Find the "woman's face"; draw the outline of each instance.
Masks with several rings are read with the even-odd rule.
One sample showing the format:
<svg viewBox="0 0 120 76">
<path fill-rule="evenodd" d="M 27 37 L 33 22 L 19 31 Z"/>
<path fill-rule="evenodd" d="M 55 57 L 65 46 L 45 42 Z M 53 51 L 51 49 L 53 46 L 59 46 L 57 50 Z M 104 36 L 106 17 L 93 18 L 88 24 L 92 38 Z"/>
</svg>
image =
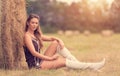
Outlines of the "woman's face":
<svg viewBox="0 0 120 76">
<path fill-rule="evenodd" d="M 28 22 L 28 29 L 32 31 L 35 31 L 39 25 L 37 24 L 39 24 L 39 20 L 37 18 L 33 18 L 29 21 L 31 22 Z"/>
</svg>

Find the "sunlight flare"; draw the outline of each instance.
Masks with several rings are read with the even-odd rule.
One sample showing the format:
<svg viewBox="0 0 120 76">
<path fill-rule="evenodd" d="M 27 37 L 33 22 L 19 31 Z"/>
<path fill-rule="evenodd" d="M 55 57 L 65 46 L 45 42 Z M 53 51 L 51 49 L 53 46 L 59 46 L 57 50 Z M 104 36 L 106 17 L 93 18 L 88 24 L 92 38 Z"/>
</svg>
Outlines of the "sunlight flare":
<svg viewBox="0 0 120 76">
<path fill-rule="evenodd" d="M 106 0 L 107 5 L 108 3 L 108 8 L 111 8 L 111 6 L 114 0 Z"/>
<path fill-rule="evenodd" d="M 109 4 L 113 3 L 114 0 L 107 0 L 105 1 Z"/>
<path fill-rule="evenodd" d="M 100 0 L 89 0 L 87 1 L 94 2 L 95 2 L 95 3 L 99 1 Z"/>
</svg>

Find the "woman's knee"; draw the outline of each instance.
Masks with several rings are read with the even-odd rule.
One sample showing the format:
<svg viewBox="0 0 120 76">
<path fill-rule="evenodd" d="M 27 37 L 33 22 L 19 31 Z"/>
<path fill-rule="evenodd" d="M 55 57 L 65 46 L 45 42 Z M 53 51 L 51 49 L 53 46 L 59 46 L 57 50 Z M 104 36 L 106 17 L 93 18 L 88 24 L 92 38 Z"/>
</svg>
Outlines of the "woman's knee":
<svg viewBox="0 0 120 76">
<path fill-rule="evenodd" d="M 55 40 L 56 41 L 52 41 L 51 44 L 54 45 L 58 45 L 58 42 Z"/>
<path fill-rule="evenodd" d="M 65 62 L 66 62 L 65 58 L 59 58 L 58 63 L 58 67 L 65 67 Z"/>
<path fill-rule="evenodd" d="M 64 66 L 66 59 L 65 58 L 59 57 L 58 59 L 58 63 L 63 64 Z"/>
</svg>

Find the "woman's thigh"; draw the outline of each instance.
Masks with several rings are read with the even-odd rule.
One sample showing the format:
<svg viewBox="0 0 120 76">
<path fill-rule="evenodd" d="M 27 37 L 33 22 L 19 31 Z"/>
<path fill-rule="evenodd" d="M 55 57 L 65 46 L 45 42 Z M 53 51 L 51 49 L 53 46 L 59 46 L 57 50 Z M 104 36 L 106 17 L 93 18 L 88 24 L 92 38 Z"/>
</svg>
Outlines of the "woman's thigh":
<svg viewBox="0 0 120 76">
<path fill-rule="evenodd" d="M 58 59 L 51 61 L 43 61 L 40 66 L 41 66 L 41 69 L 54 69 L 62 67 L 65 67 L 65 60 L 66 62 L 65 58 L 63 58 L 59 57 Z"/>
<path fill-rule="evenodd" d="M 58 44 L 58 42 L 57 41 L 53 41 L 48 47 L 45 52 L 44 55 L 49 56 L 53 56 L 56 52 Z"/>
</svg>

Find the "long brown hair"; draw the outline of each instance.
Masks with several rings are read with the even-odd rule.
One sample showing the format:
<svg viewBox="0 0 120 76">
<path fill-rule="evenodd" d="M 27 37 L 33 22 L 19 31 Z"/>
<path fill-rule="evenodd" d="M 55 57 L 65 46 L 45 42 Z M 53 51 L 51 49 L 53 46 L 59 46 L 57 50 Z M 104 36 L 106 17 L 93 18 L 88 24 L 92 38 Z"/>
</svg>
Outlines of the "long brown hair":
<svg viewBox="0 0 120 76">
<path fill-rule="evenodd" d="M 43 46 L 43 44 L 41 38 L 42 32 L 40 26 L 40 24 L 34 32 L 35 37 L 39 40 L 40 48 L 44 47 Z M 25 32 L 28 30 L 28 25 L 29 27 L 28 22 L 30 22 L 32 18 L 38 18 L 36 19 L 40 20 L 40 17 L 36 14 L 30 14 L 26 21 Z"/>
</svg>

